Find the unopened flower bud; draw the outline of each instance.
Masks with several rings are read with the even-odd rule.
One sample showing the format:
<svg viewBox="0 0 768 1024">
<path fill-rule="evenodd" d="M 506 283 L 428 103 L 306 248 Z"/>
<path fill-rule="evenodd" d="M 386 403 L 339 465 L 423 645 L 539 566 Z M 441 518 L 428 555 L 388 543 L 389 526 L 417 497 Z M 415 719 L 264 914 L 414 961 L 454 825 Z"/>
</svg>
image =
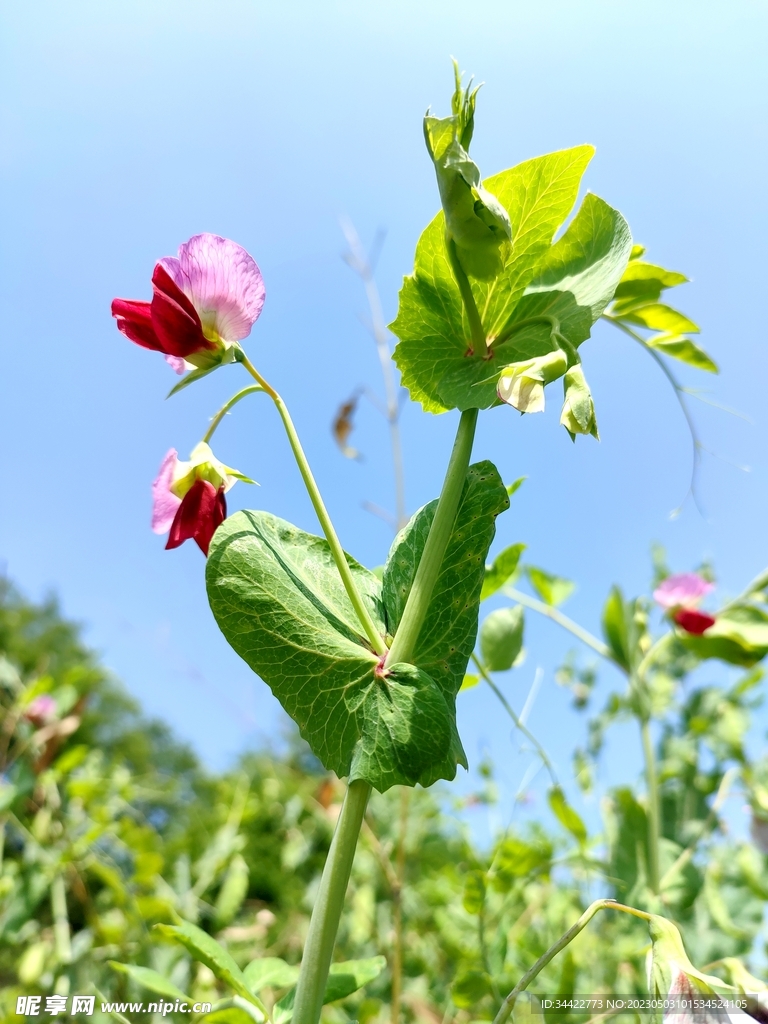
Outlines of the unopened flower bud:
<svg viewBox="0 0 768 1024">
<path fill-rule="evenodd" d="M 599 440 L 593 399 L 588 385 L 585 378 L 581 364 L 576 364 L 566 372 L 564 380 L 564 388 L 565 398 L 561 415 L 560 422 L 568 431 L 573 441 L 576 434 L 590 434 Z"/>
<path fill-rule="evenodd" d="M 720 994 L 734 989 L 719 978 L 704 974 L 695 968 L 687 956 L 679 931 L 675 925 L 663 917 L 652 915 L 649 925 L 652 947 L 649 969 L 649 987 L 653 995 L 664 998 L 687 1000 L 702 996 L 715 998 Z M 672 1009 L 666 1019 L 684 1019 Z"/>
<path fill-rule="evenodd" d="M 497 393 L 500 400 L 512 406 L 522 413 L 533 413 L 543 411 L 545 406 L 544 387 L 565 374 L 567 367 L 567 358 L 564 352 L 558 348 L 545 355 L 510 364 L 502 369 L 497 385 Z"/>
</svg>

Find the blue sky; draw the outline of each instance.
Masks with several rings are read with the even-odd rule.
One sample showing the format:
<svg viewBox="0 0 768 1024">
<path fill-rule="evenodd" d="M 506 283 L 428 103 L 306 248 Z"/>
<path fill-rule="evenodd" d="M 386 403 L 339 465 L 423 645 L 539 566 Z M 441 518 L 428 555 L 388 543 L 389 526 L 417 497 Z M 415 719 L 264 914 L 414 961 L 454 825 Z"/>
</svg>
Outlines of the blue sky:
<svg viewBox="0 0 768 1024">
<path fill-rule="evenodd" d="M 599 326 L 582 352 L 597 406 L 602 440 L 570 443 L 554 411 L 522 419 L 507 408 L 482 416 L 475 457 L 495 460 L 505 480 L 529 476 L 499 525 L 497 547 L 523 540 L 532 562 L 578 581 L 567 611 L 596 630 L 602 601 L 613 581 L 636 593 L 648 585 L 650 542 L 663 542 L 677 571 L 712 557 L 723 593 L 733 593 L 768 562 L 765 325 L 760 314 L 766 239 L 766 5 L 758 2 L 499 2 L 267 3 L 256 0 L 29 1 L 4 7 L 1 16 L 4 233 L 1 279 L 4 327 L 0 405 L 4 497 L 0 506 L 0 556 L 10 576 L 33 597 L 56 589 L 67 613 L 87 624 L 87 637 L 149 712 L 168 718 L 212 766 L 223 766 L 248 745 L 277 738 L 283 727 L 277 703 L 221 638 L 206 605 L 201 554 L 191 544 L 169 553 L 149 529 L 149 484 L 166 449 L 191 450 L 213 412 L 243 381 L 231 367 L 165 402 L 174 377 L 164 362 L 122 339 L 108 314 L 113 296 L 148 297 L 152 265 L 195 232 L 213 231 L 240 241 L 258 260 L 268 288 L 264 312 L 247 343 L 250 356 L 288 401 L 344 545 L 369 566 L 385 560 L 390 528 L 361 508 L 363 500 L 392 506 L 392 477 L 383 423 L 370 405 L 361 409 L 355 441 L 365 461 L 344 461 L 328 430 L 337 405 L 362 383 L 381 390 L 375 350 L 359 319 L 366 307 L 359 283 L 343 263 L 339 217 L 349 216 L 366 242 L 387 230 L 377 276 L 388 320 L 420 232 L 439 206 L 433 173 L 423 145 L 421 119 L 427 106 L 446 114 L 451 90 L 450 54 L 486 84 L 480 95 L 473 154 L 486 176 L 542 152 L 589 141 L 598 147 L 584 184 L 621 210 L 652 259 L 692 277 L 674 298 L 703 328 L 702 342 L 723 368 L 719 379 L 683 369 L 681 379 L 748 420 L 693 402 L 705 447 L 700 483 L 704 517 L 687 501 L 679 518 L 668 517 L 687 492 L 691 445 L 674 396 L 651 361 L 609 327 Z M 237 485 L 229 507 L 260 506 L 314 531 L 316 524 L 271 406 L 250 398 L 217 433 L 217 455 L 260 481 L 259 490 Z M 502 682 L 519 711 L 538 665 L 545 673 L 529 723 L 568 774 L 568 751 L 583 729 L 552 673 L 571 642 L 545 623 L 529 623 L 527 664 Z M 491 753 L 508 790 L 515 790 L 529 762 L 488 693 L 479 688 L 460 697 L 460 726 L 471 761 Z M 409 510 L 438 494 L 456 416 L 431 417 L 410 405 L 403 414 Z M 608 778 L 633 775 L 635 740 L 619 736 L 607 761 Z"/>
</svg>

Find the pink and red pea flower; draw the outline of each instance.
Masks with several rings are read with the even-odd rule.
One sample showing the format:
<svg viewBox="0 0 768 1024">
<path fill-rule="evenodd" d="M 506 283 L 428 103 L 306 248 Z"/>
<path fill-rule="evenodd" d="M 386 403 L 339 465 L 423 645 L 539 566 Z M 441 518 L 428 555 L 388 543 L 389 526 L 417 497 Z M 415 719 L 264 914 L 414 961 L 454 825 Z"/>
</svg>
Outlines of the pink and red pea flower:
<svg viewBox="0 0 768 1024">
<path fill-rule="evenodd" d="M 706 595 L 714 589 L 714 585 L 696 573 L 689 572 L 666 577 L 653 593 L 653 597 L 658 604 L 669 611 L 674 622 L 684 630 L 694 635 L 701 635 L 717 621 L 712 615 L 698 610 L 697 605 Z"/>
<path fill-rule="evenodd" d="M 177 257 L 164 257 L 156 263 L 152 277 L 153 300 L 114 299 L 111 309 L 119 330 L 132 341 L 145 348 L 163 353 L 167 361 L 179 375 L 194 367 L 207 368 L 225 360 L 228 351 L 249 334 L 264 305 L 265 289 L 260 269 L 249 253 L 235 242 L 213 234 L 205 233 L 194 236 L 180 246 Z M 194 450 L 191 463 L 179 463 L 175 449 L 167 452 L 152 488 L 154 501 L 152 527 L 156 533 L 170 532 L 166 548 L 176 547 L 193 538 L 206 556 L 213 533 L 226 516 L 225 492 L 240 475 L 217 462 L 206 445 L 210 458 L 197 459 Z"/>
</svg>

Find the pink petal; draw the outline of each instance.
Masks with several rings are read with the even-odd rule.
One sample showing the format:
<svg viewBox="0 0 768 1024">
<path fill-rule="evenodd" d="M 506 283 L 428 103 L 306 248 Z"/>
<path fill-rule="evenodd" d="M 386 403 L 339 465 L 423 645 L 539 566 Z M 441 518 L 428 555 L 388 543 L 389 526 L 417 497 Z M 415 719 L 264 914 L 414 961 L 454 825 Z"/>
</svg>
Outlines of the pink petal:
<svg viewBox="0 0 768 1024">
<path fill-rule="evenodd" d="M 184 358 L 166 354 L 164 357 L 166 362 L 168 363 L 177 374 L 182 375 L 186 372 L 187 364 Z"/>
<path fill-rule="evenodd" d="M 154 533 L 161 534 L 167 533 L 170 529 L 181 501 L 170 489 L 178 460 L 176 449 L 170 449 L 164 458 L 157 476 L 152 485 L 153 507 L 151 526 Z"/>
<path fill-rule="evenodd" d="M 180 247 L 178 259 L 167 257 L 160 261 L 170 276 L 194 304 L 205 328 L 215 330 L 224 341 L 233 342 L 246 338 L 262 309 L 265 297 L 265 289 L 261 273 L 256 263 L 246 250 L 233 241 L 208 233 L 194 236 Z"/>
<path fill-rule="evenodd" d="M 684 573 L 671 576 L 664 580 L 653 593 L 654 600 L 663 608 L 690 607 L 698 603 L 703 597 L 714 589 L 714 585 L 700 576 L 696 573 Z"/>
</svg>

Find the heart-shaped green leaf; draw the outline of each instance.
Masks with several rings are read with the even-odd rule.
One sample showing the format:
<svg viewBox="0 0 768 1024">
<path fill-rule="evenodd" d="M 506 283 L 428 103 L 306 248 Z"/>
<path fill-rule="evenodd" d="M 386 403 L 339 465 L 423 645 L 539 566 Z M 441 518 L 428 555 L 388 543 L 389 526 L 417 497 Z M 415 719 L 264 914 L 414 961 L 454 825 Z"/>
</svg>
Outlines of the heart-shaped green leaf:
<svg viewBox="0 0 768 1024">
<path fill-rule="evenodd" d="M 495 467 L 485 463 L 470 467 L 455 524 L 412 665 L 396 664 L 384 671 L 360 631 L 325 540 L 312 536 L 266 512 L 240 512 L 226 520 L 214 535 L 206 570 L 209 599 L 217 622 L 232 646 L 271 688 L 323 764 L 341 776 L 365 780 L 382 792 L 394 784 L 429 785 L 439 778 L 453 779 L 457 763 L 467 764 L 455 724 L 455 700 L 476 635 L 479 593 L 484 574 L 484 560 L 494 532 L 494 517 L 510 503 Z M 384 573 L 384 582 L 347 556 L 351 571 L 382 635 L 395 633 L 434 513 L 434 504 L 421 511 L 396 540 Z"/>
</svg>

